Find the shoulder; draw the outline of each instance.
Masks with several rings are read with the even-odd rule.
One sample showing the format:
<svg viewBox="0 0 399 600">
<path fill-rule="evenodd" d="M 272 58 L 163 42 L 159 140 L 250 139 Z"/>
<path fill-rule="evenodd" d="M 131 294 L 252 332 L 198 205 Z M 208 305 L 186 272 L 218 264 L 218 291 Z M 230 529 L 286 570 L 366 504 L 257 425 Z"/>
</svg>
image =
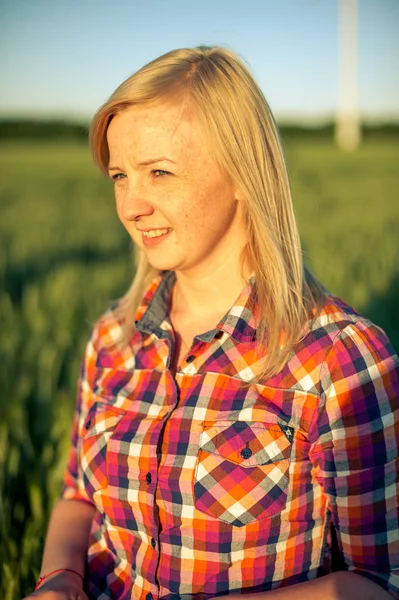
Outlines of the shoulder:
<svg viewBox="0 0 399 600">
<path fill-rule="evenodd" d="M 399 392 L 398 386 L 399 362 L 398 357 L 387 336 L 383 330 L 339 299 L 330 296 L 312 327 L 309 337 L 327 336 L 328 342 L 325 347 L 324 357 L 320 365 L 319 380 L 319 392 L 325 399 L 330 396 L 344 399 L 350 394 L 351 411 L 355 406 L 357 401 L 365 403 L 365 409 L 373 404 L 370 398 L 377 398 L 381 402 L 390 398 L 391 405 L 398 398 Z"/>
<path fill-rule="evenodd" d="M 324 339 L 325 345 L 325 361 L 337 353 L 345 351 L 354 357 L 363 354 L 369 354 L 376 361 L 390 357 L 396 354 L 385 332 L 381 328 L 359 313 L 353 308 L 337 297 L 330 295 L 319 313 L 312 322 L 308 337 L 310 341 L 314 339 Z"/>
<path fill-rule="evenodd" d="M 110 306 L 101 316 L 93 326 L 90 338 L 86 350 L 86 357 L 91 356 L 91 362 L 95 362 L 97 367 L 124 369 L 132 369 L 134 362 L 134 354 L 142 344 L 142 334 L 137 330 L 136 325 L 150 309 L 152 305 L 161 303 L 165 300 L 162 295 L 166 294 L 173 282 L 171 272 L 166 272 L 152 277 L 138 296 L 137 302 L 132 300 L 130 292 Z M 158 296 L 162 297 L 160 301 Z"/>
<path fill-rule="evenodd" d="M 123 303 L 123 299 L 117 301 L 106 310 L 95 323 L 92 328 L 85 350 L 82 368 L 82 377 L 88 381 L 90 385 L 93 385 L 99 368 L 119 368 L 127 359 L 126 354 L 129 348 L 129 344 L 126 341 L 127 334 L 126 319 Z"/>
<path fill-rule="evenodd" d="M 324 304 L 320 311 L 314 315 L 310 322 L 307 335 L 303 339 L 303 343 L 308 346 L 310 344 L 319 343 L 324 349 L 323 353 L 325 358 L 337 345 L 343 341 L 348 340 L 348 345 L 360 345 L 367 343 L 370 347 L 374 347 L 384 353 L 384 348 L 388 354 L 395 353 L 385 332 L 378 326 L 362 315 L 338 297 L 332 295 L 328 295 Z"/>
<path fill-rule="evenodd" d="M 310 329 L 310 334 L 314 334 L 318 332 L 323 332 L 332 339 L 347 327 L 351 325 L 363 324 L 377 327 L 369 320 L 341 299 L 333 295 L 327 295 L 324 304 L 321 308 L 318 313 L 313 316 Z"/>
<path fill-rule="evenodd" d="M 121 338 L 125 329 L 126 323 L 126 315 L 124 309 L 124 302 L 122 298 L 111 305 L 100 317 L 94 325 L 91 334 L 91 341 L 96 349 L 99 350 L 103 347 L 109 347 L 115 345 Z"/>
<path fill-rule="evenodd" d="M 318 312 L 313 314 L 307 325 L 306 333 L 298 344 L 294 347 L 290 358 L 282 374 L 283 379 L 287 380 L 291 387 L 319 395 L 323 393 L 327 375 L 333 373 L 336 378 L 349 379 L 352 375 L 363 373 L 373 374 L 377 370 L 378 374 L 397 368 L 398 359 L 392 346 L 384 331 L 339 298 L 332 295 L 328 295 L 323 306 Z"/>
</svg>

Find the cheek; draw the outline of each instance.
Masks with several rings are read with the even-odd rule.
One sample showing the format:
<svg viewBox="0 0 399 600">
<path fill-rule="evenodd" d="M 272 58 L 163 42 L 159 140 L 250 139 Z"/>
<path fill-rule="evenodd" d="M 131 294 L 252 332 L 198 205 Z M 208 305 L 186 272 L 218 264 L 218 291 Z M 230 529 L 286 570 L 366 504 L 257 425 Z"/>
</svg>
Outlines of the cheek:
<svg viewBox="0 0 399 600">
<path fill-rule="evenodd" d="M 122 214 L 122 196 L 120 192 L 120 191 L 115 189 L 114 195 L 115 201 L 115 207 L 117 215 L 120 221 L 124 224 L 124 220 Z"/>
<path fill-rule="evenodd" d="M 179 222 L 180 220 L 180 226 L 187 240 L 198 240 L 203 244 L 209 235 L 212 224 L 212 220 L 209 208 L 204 201 L 197 205 L 193 205 L 188 209 L 185 207 L 181 212 Z"/>
<path fill-rule="evenodd" d="M 124 227 L 129 231 L 129 223 L 123 216 L 121 208 L 118 204 L 117 202 L 116 204 L 116 212 L 119 220 Z"/>
<path fill-rule="evenodd" d="M 199 198 L 199 202 L 194 205 L 190 211 L 184 211 L 184 219 L 187 230 L 193 237 L 200 238 L 202 243 L 206 242 L 215 236 L 220 236 L 231 224 L 235 218 L 237 207 L 236 203 L 232 197 L 219 189 L 210 189 L 207 194 L 203 193 Z"/>
</svg>

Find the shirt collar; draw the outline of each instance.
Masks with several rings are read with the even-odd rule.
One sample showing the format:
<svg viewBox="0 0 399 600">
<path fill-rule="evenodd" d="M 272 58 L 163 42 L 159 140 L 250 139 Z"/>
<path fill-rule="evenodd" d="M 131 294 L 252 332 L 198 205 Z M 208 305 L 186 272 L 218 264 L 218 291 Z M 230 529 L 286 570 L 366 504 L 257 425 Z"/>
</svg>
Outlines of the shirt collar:
<svg viewBox="0 0 399 600">
<path fill-rule="evenodd" d="M 235 303 L 221 320 L 215 329 L 196 335 L 201 341 L 210 342 L 219 331 L 223 331 L 227 333 L 238 342 L 249 342 L 255 339 L 257 325 L 259 321 L 255 278 L 252 276 L 241 292 Z M 151 283 L 136 314 L 136 329 L 143 333 L 154 333 L 160 337 L 164 337 L 165 330 L 171 328 L 164 324 L 169 322 L 168 314 L 171 294 L 176 278 L 174 271 L 166 271 L 155 279 Z"/>
</svg>

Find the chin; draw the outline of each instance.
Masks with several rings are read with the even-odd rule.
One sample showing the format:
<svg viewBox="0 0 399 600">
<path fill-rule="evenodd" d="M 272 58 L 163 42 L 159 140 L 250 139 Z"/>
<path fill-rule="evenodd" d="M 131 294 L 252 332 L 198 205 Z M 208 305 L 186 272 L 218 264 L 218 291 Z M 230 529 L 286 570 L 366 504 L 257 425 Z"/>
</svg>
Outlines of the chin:
<svg viewBox="0 0 399 600">
<path fill-rule="evenodd" d="M 161 271 L 170 271 L 170 270 L 174 271 L 178 269 L 179 265 L 177 261 L 173 261 L 165 257 L 153 257 L 146 255 L 149 264 L 155 269 Z"/>
</svg>

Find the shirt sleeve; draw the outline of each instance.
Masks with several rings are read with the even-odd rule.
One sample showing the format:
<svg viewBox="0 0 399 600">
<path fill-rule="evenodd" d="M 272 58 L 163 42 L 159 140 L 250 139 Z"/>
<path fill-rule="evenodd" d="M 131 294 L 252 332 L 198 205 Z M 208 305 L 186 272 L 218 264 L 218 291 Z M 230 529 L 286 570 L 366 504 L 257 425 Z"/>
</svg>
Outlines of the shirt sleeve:
<svg viewBox="0 0 399 600">
<path fill-rule="evenodd" d="M 320 373 L 322 403 L 312 428 L 312 443 L 310 456 L 327 499 L 330 518 L 336 531 L 339 548 L 347 569 L 371 579 L 390 592 L 394 598 L 399 598 L 399 516 L 398 511 L 399 473 L 398 452 L 399 430 L 399 363 L 398 358 L 383 331 L 365 320 L 348 326 L 337 335 Z"/>
<path fill-rule="evenodd" d="M 86 492 L 83 478 L 79 463 L 79 445 L 82 438 L 82 431 L 84 422 L 92 402 L 92 398 L 93 380 L 95 372 L 96 358 L 95 341 L 95 331 L 92 336 L 86 347 L 85 353 L 82 362 L 78 383 L 77 398 L 73 421 L 71 440 L 67 465 L 64 475 L 63 487 L 61 494 L 61 499 L 79 500 L 93 504 Z"/>
</svg>

